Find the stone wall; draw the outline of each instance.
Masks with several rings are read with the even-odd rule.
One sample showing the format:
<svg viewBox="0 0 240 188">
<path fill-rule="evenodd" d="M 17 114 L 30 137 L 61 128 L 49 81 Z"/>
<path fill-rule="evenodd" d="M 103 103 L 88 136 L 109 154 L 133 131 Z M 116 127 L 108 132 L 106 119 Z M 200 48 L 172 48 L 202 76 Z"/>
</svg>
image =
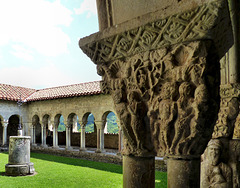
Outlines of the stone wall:
<svg viewBox="0 0 240 188">
<path fill-rule="evenodd" d="M 107 133 L 105 134 L 104 135 L 104 147 L 110 149 L 118 149 L 118 134 L 111 134 Z M 97 134 L 95 133 L 86 133 L 86 137 L 85 135 L 86 141 L 86 147 L 98 148 L 97 147 Z M 81 137 L 80 132 L 76 132 L 78 133 L 72 133 L 71 136 L 71 146 L 80 146 L 80 139 Z M 58 139 L 59 145 L 65 145 L 66 143 L 66 133 L 64 132 L 58 132 Z"/>
</svg>

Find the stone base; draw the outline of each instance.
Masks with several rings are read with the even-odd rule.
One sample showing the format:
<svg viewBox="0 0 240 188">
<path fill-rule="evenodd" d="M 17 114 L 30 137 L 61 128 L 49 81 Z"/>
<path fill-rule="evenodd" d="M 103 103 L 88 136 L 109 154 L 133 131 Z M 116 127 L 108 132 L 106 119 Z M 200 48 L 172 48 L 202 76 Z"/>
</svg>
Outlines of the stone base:
<svg viewBox="0 0 240 188">
<path fill-rule="evenodd" d="M 86 151 L 88 149 L 84 148 L 80 148 L 79 151 Z"/>
<path fill-rule="evenodd" d="M 94 152 L 97 153 L 105 153 L 105 150 L 98 149 Z"/>
<path fill-rule="evenodd" d="M 23 176 L 30 175 L 34 174 L 35 170 L 33 164 L 34 163 L 29 163 L 27 164 L 18 165 L 10 164 L 6 164 L 5 167 L 5 174 L 8 176 Z"/>
</svg>

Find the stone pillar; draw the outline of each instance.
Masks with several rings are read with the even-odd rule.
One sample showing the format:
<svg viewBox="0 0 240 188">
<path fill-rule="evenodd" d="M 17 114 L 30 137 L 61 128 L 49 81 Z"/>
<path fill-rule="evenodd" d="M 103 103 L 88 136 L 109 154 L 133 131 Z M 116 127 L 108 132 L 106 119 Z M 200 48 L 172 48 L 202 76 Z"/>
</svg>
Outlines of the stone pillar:
<svg viewBox="0 0 240 188">
<path fill-rule="evenodd" d="M 31 137 L 30 142 L 31 146 L 34 142 L 34 125 L 30 126 L 30 135 Z"/>
<path fill-rule="evenodd" d="M 37 146 L 36 141 L 36 131 L 35 133 L 36 129 L 35 125 L 32 125 L 32 145 L 33 147 Z"/>
<path fill-rule="evenodd" d="M 86 150 L 85 143 L 85 129 L 86 123 L 82 123 L 81 128 L 81 140 L 80 147 L 80 151 L 85 151 Z"/>
<path fill-rule="evenodd" d="M 97 131 L 97 148 L 96 153 L 100 153 L 105 152 L 104 147 L 104 129 L 105 121 L 103 122 L 96 122 L 98 123 L 94 122 L 96 123 Z"/>
<path fill-rule="evenodd" d="M 187 159 L 169 158 L 167 161 L 167 167 L 168 187 L 171 188 L 179 187 L 184 188 L 184 187 L 189 188 L 197 188 L 199 187 L 200 177 L 200 158 L 192 160 Z"/>
<path fill-rule="evenodd" d="M 66 150 L 72 150 L 71 143 L 71 131 L 70 128 L 71 130 L 71 125 L 66 125 Z"/>
<path fill-rule="evenodd" d="M 41 146 L 44 147 L 48 147 L 46 144 L 46 127 L 43 123 L 41 126 L 41 138 L 42 142 Z"/>
<path fill-rule="evenodd" d="M 54 122 L 53 124 L 53 148 L 58 149 L 59 148 L 58 143 L 58 133 L 57 126 Z"/>
<path fill-rule="evenodd" d="M 155 178 L 155 157 L 146 158 L 144 157 L 127 156 L 123 156 L 123 187 L 126 188 L 147 188 L 147 187 L 151 188 L 155 187 L 155 181 L 153 181 Z"/>
<path fill-rule="evenodd" d="M 119 134 L 118 140 L 119 144 L 118 145 L 118 151 L 120 154 L 123 147 L 123 139 L 122 130 L 120 126 L 119 127 L 119 131 L 118 136 Z"/>
<path fill-rule="evenodd" d="M 142 8 L 137 17 L 132 17 L 130 12 L 122 17 L 129 17 L 128 21 L 122 22 L 114 27 L 107 27 L 106 20 L 102 21 L 101 30 L 97 33 L 79 40 L 80 48 L 86 53 L 97 66 L 97 72 L 102 77 L 101 88 L 104 93 L 111 94 L 124 134 L 123 164 L 124 168 L 123 173 L 124 187 L 146 187 L 145 181 L 149 187 L 154 187 L 155 181 L 152 171 L 154 167 L 153 159 L 155 155 L 168 157 L 170 166 L 176 170 L 175 166 L 182 167 L 179 172 L 169 170 L 168 187 L 174 187 L 174 183 L 181 180 L 177 188 L 200 187 L 200 157 L 204 151 L 211 137 L 219 108 L 219 95 L 220 73 L 219 61 L 233 44 L 233 38 L 227 2 L 223 0 L 199 1 L 178 1 L 168 4 L 169 1 L 165 0 L 155 7 L 155 11 L 141 15 L 141 11 L 151 3 L 143 1 L 135 6 L 137 11 L 140 4 Z M 114 7 L 120 2 L 124 8 L 129 1 L 124 0 L 117 2 L 112 1 Z M 160 2 L 152 1 L 153 5 Z M 100 143 L 100 130 L 98 130 L 99 139 Z M 105 11 L 98 6 L 99 11 Z M 121 5 L 118 9 L 114 11 L 120 11 Z"/>
<path fill-rule="evenodd" d="M 6 146 L 7 144 L 7 130 L 8 122 L 3 122 L 2 126 L 3 128 L 2 142 L 2 146 Z"/>
</svg>

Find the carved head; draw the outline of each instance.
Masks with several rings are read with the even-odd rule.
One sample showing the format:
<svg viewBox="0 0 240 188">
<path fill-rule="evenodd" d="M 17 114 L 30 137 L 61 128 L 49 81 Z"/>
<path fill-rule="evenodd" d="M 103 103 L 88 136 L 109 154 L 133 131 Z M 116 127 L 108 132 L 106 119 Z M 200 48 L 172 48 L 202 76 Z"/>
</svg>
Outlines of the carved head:
<svg viewBox="0 0 240 188">
<path fill-rule="evenodd" d="M 180 85 L 179 90 L 180 98 L 182 96 L 183 97 L 187 97 L 191 95 L 192 90 L 191 86 L 188 82 L 184 82 Z"/>
<path fill-rule="evenodd" d="M 161 97 L 163 100 L 166 99 L 170 99 L 174 98 L 177 94 L 177 86 L 175 82 L 168 82 L 164 84 L 161 89 Z"/>
<path fill-rule="evenodd" d="M 194 100 L 197 101 L 203 102 L 207 102 L 208 98 L 208 94 L 207 87 L 203 84 L 202 84 L 198 86 L 195 91 L 194 96 Z"/>
<path fill-rule="evenodd" d="M 208 161 L 209 161 L 211 165 L 215 166 L 219 164 L 220 160 L 221 153 L 222 151 L 222 146 L 223 148 L 221 141 L 217 139 L 211 139 L 209 142 L 207 147 L 208 151 L 207 155 Z"/>
</svg>

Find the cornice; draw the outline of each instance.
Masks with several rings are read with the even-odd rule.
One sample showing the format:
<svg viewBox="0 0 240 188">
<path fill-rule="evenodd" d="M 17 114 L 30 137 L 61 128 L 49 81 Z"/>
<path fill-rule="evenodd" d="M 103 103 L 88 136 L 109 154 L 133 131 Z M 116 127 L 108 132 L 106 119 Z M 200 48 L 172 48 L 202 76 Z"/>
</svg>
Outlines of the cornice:
<svg viewBox="0 0 240 188">
<path fill-rule="evenodd" d="M 146 51 L 158 49 L 167 46 L 179 43 L 200 40 L 213 40 L 219 56 L 222 57 L 233 43 L 231 25 L 227 3 L 225 0 L 215 0 L 217 1 L 212 1 L 194 9 L 163 18 L 156 20 L 135 28 L 118 33 L 118 29 L 115 25 L 113 28 L 109 28 L 98 33 L 82 39 L 79 42 L 80 47 L 84 53 L 88 55 L 95 64 L 99 64 L 108 62 L 119 59 L 125 58 Z"/>
</svg>

